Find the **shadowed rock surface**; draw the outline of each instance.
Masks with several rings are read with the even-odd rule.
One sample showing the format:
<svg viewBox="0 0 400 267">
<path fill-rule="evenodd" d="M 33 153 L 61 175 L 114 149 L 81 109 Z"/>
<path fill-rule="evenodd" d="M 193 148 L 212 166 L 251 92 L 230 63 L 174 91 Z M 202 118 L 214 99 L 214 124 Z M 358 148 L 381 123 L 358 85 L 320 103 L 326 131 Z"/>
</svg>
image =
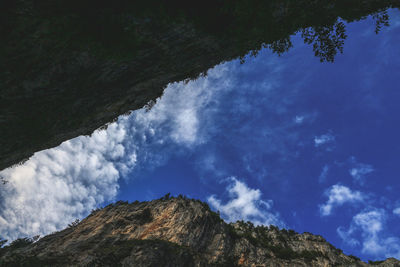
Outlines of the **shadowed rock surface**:
<svg viewBox="0 0 400 267">
<path fill-rule="evenodd" d="M 79 223 L 73 223 L 66 229 L 47 236 L 34 243 L 29 239 L 19 239 L 9 246 L 0 249 L 0 266 L 370 266 L 356 257 L 346 255 L 326 241 L 323 237 L 309 233 L 299 234 L 292 230 L 279 229 L 273 226 L 255 226 L 250 223 L 240 222 L 227 224 L 203 202 L 182 197 L 174 198 L 166 197 L 149 202 L 119 202 L 95 211 Z M 389 267 L 400 266 L 400 261 L 392 258 L 379 262 L 370 262 L 374 266 Z"/>
<path fill-rule="evenodd" d="M 261 47 L 268 47 L 281 54 L 291 48 L 290 35 L 298 31 L 303 31 L 304 40 L 313 46 L 316 55 L 323 61 L 333 61 L 335 54 L 343 50 L 343 42 L 346 37 L 344 25 L 338 18 L 349 22 L 362 19 L 369 14 L 374 14 L 378 30 L 388 21 L 384 10 L 391 7 L 399 7 L 399 0 L 363 0 L 311 1 L 307 0 L 267 1 L 222 0 L 188 1 L 173 0 L 167 1 L 131 1 L 123 0 L 115 1 L 93 0 L 7 0 L 0 2 L 0 103 L 0 170 L 10 166 L 30 157 L 34 152 L 59 145 L 63 141 L 82 135 L 87 135 L 126 112 L 140 108 L 160 96 L 168 83 L 194 78 L 219 63 L 241 57 L 250 52 L 255 55 Z"/>
</svg>

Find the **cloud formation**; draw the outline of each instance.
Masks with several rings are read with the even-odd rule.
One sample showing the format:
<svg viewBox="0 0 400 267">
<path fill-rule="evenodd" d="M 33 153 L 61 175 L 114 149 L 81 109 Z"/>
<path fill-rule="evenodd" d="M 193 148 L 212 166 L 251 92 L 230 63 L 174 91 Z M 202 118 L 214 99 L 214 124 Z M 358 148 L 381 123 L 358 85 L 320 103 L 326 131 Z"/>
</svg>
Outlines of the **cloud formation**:
<svg viewBox="0 0 400 267">
<path fill-rule="evenodd" d="M 284 225 L 279 216 L 279 214 L 271 211 L 273 203 L 272 200 L 262 200 L 261 196 L 262 194 L 260 190 L 249 188 L 244 182 L 240 181 L 234 177 L 228 179 L 229 184 L 226 190 L 229 194 L 229 200 L 224 205 L 220 199 L 217 199 L 215 195 L 210 196 L 207 200 L 213 208 L 219 211 L 224 219 L 230 222 L 234 222 L 238 220 L 250 221 L 256 225 L 273 225 L 282 226 Z"/>
<path fill-rule="evenodd" d="M 297 115 L 294 119 L 295 123 L 300 124 L 302 124 L 304 122 L 305 116 Z"/>
<path fill-rule="evenodd" d="M 22 165 L 3 170 L 0 175 L 9 182 L 0 188 L 0 233 L 1 237 L 11 240 L 21 237 L 37 235 L 45 235 L 61 229 L 74 220 L 85 216 L 93 209 L 105 202 L 113 201 L 118 193 L 118 181 L 121 177 L 130 178 L 135 177 L 135 170 L 142 168 L 153 168 L 166 162 L 170 156 L 185 152 L 205 142 L 209 136 L 206 125 L 208 113 L 213 111 L 213 106 L 218 102 L 217 93 L 229 88 L 229 64 L 223 64 L 209 71 L 207 76 L 188 83 L 176 83 L 168 85 L 163 95 L 150 110 L 143 109 L 132 112 L 129 116 L 120 117 L 118 121 L 109 125 L 106 130 L 96 131 L 90 136 L 83 136 L 64 142 L 58 147 L 39 152 Z"/>
<path fill-rule="evenodd" d="M 315 121 L 318 116 L 318 113 L 314 111 L 314 112 L 303 113 L 300 115 L 296 115 L 293 120 L 295 123 L 301 125 L 307 123 L 311 123 Z"/>
<path fill-rule="evenodd" d="M 327 144 L 332 143 L 335 141 L 335 135 L 334 137 L 331 133 L 327 133 L 319 136 L 315 136 L 314 139 L 314 143 L 315 147 L 319 147 Z"/>
<path fill-rule="evenodd" d="M 329 165 L 324 165 L 321 172 L 319 176 L 319 182 L 322 183 L 326 181 L 328 175 L 329 169 Z"/>
<path fill-rule="evenodd" d="M 365 181 L 365 177 L 369 174 L 373 172 L 374 170 L 373 166 L 371 165 L 357 162 L 355 158 L 351 156 L 350 161 L 353 166 L 349 171 L 350 175 L 353 177 L 354 181 L 355 182 L 361 185 L 363 185 Z"/>
<path fill-rule="evenodd" d="M 113 199 L 117 195 L 119 173 L 117 165 L 111 161 L 117 161 L 125 155 L 125 150 L 121 143 L 126 135 L 126 130 L 122 124 L 113 124 L 105 131 L 97 131 L 90 137 L 81 137 L 65 142 L 58 147 L 37 153 L 23 165 L 4 170 L 1 174 L 7 179 L 8 183 L 3 186 L 0 192 L 1 203 L 0 220 L 0 233 L 2 237 L 11 240 L 21 237 L 39 234 L 43 235 L 59 230 L 77 218 L 81 218 L 89 211 L 97 207 L 99 203 Z"/>
<path fill-rule="evenodd" d="M 393 210 L 393 214 L 398 215 L 400 216 L 400 207 L 398 207 Z"/>
<path fill-rule="evenodd" d="M 384 209 L 375 209 L 366 210 L 356 214 L 353 218 L 349 228 L 347 230 L 341 227 L 337 229 L 339 236 L 347 243 L 352 246 L 362 245 L 362 253 L 373 255 L 380 257 L 393 257 L 400 258 L 400 239 L 396 237 L 385 235 L 385 226 L 387 219 L 387 215 Z M 361 242 L 357 241 L 354 237 L 357 233 L 361 233 Z"/>
<path fill-rule="evenodd" d="M 329 197 L 326 203 L 322 205 L 320 205 L 320 214 L 323 216 L 327 216 L 331 214 L 333 209 L 346 203 L 356 203 L 362 201 L 366 198 L 361 192 L 357 191 L 353 191 L 349 188 L 345 186 L 339 184 L 335 184 L 337 185 L 333 185 L 325 194 Z"/>
</svg>

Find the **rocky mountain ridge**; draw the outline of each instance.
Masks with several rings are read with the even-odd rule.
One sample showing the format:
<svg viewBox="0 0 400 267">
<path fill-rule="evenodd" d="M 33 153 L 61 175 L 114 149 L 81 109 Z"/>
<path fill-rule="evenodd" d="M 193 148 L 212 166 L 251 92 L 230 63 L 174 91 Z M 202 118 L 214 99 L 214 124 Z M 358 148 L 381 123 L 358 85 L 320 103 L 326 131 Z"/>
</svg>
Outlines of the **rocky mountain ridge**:
<svg viewBox="0 0 400 267">
<path fill-rule="evenodd" d="M 35 242 L 31 239 L 18 239 L 10 245 L 0 249 L 0 266 L 260 266 L 380 266 L 389 267 L 400 266 L 400 261 L 390 258 L 384 261 L 366 263 L 354 256 L 347 255 L 327 242 L 323 237 L 309 233 L 299 234 L 292 230 L 279 229 L 274 226 L 255 226 L 249 222 L 241 221 L 229 224 L 225 222 L 203 202 L 183 197 L 172 198 L 166 196 L 160 199 L 147 202 L 134 202 L 130 204 L 121 201 L 95 211 L 82 221 L 73 223 L 63 230 L 44 237 Z"/>
</svg>

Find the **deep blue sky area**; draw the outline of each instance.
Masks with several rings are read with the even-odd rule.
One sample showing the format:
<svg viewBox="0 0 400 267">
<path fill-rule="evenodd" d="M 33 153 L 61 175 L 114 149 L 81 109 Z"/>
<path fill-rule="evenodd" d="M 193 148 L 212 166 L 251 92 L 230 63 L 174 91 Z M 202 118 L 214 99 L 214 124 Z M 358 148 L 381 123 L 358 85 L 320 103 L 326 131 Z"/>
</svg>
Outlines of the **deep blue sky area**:
<svg viewBox="0 0 400 267">
<path fill-rule="evenodd" d="M 170 193 L 176 196 L 180 194 L 205 201 L 228 222 L 239 220 L 251 221 L 255 224 L 272 224 L 302 232 L 309 232 L 321 235 L 348 254 L 353 254 L 364 260 L 378 260 L 390 257 L 400 258 L 400 140 L 400 48 L 400 11 L 389 10 L 390 25 L 376 35 L 373 17 L 346 25 L 347 38 L 344 45 L 344 53 L 336 56 L 334 63 L 323 63 L 315 56 L 311 46 L 304 44 L 300 33 L 292 36 L 293 48 L 279 56 L 264 48 L 256 57 L 246 57 L 244 65 L 237 60 L 221 64 L 208 71 L 207 76 L 188 82 L 170 84 L 152 108 L 136 110 L 128 116 L 122 116 L 105 130 L 97 130 L 90 136 L 82 136 L 66 141 L 58 147 L 38 152 L 23 164 L 0 171 L 0 176 L 9 181 L 0 188 L 0 238 L 11 240 L 21 237 L 43 235 L 62 229 L 77 218 L 83 219 L 95 208 L 101 207 L 118 200 L 152 200 Z"/>
<path fill-rule="evenodd" d="M 231 90 L 220 93 L 217 98 L 217 109 L 212 115 L 211 135 L 207 141 L 186 152 L 176 154 L 156 168 L 144 168 L 130 174 L 133 179 L 121 180 L 118 199 L 129 200 L 148 200 L 160 197 L 169 192 L 173 195 L 183 194 L 206 201 L 210 195 L 217 195 L 223 202 L 228 202 L 230 197 L 226 192 L 231 175 L 251 188 L 259 189 L 263 199 L 273 200 L 272 210 L 279 213 L 284 225 L 299 232 L 307 231 L 324 236 L 328 241 L 350 253 L 365 259 L 379 259 L 388 255 L 383 247 L 389 248 L 390 238 L 400 238 L 400 216 L 393 212 L 400 202 L 399 190 L 400 153 L 400 104 L 399 78 L 400 74 L 400 38 L 399 13 L 392 11 L 391 16 L 391 26 L 383 29 L 377 36 L 374 32 L 374 25 L 371 19 L 347 25 L 347 36 L 343 54 L 337 56 L 334 63 L 319 63 L 310 46 L 303 44 L 300 34 L 292 37 L 294 46 L 288 53 L 278 56 L 265 49 L 255 58 L 248 58 L 242 66 L 238 61 L 227 63 L 235 80 Z M 321 206 L 327 203 L 330 191 L 335 185 L 348 189 L 354 195 L 357 191 L 362 195 L 361 200 L 343 192 L 341 200 L 332 200 L 332 209 L 329 215 L 321 215 Z M 381 228 L 378 232 L 368 231 L 368 225 L 373 225 L 376 217 L 381 218 Z M 201 166 L 201 162 L 211 158 L 213 167 Z M 375 242 L 378 248 L 367 247 L 370 242 Z M 358 175 L 351 175 L 351 169 L 358 170 Z M 338 228 L 345 232 L 346 237 L 340 236 Z M 365 217 L 371 221 L 360 221 Z M 317 140 L 325 140 L 317 144 Z"/>
</svg>

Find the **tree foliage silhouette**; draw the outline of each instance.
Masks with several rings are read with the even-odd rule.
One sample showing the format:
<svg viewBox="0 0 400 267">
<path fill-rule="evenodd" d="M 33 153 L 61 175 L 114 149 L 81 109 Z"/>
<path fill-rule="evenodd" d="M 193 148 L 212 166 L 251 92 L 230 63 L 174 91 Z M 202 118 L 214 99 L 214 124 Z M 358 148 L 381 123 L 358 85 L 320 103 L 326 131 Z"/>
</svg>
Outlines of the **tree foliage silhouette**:
<svg viewBox="0 0 400 267">
<path fill-rule="evenodd" d="M 329 62 L 333 62 L 335 57 L 338 52 L 343 53 L 343 49 L 344 41 L 347 37 L 345 33 L 345 26 L 343 22 L 336 22 L 335 24 L 326 26 L 321 26 L 308 28 L 303 30 L 301 35 L 305 43 L 312 45 L 316 57 L 319 57 L 321 62 L 327 61 Z"/>
</svg>

